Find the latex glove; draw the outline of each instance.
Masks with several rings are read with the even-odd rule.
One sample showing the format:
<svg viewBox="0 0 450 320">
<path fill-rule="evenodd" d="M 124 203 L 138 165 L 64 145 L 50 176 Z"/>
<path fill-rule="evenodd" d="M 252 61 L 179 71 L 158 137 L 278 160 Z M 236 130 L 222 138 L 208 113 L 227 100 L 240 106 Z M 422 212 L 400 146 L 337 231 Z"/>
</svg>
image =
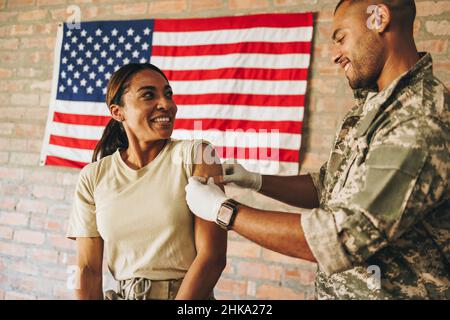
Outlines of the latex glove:
<svg viewBox="0 0 450 320">
<path fill-rule="evenodd" d="M 190 177 L 185 188 L 187 204 L 192 212 L 199 217 L 205 220 L 215 222 L 221 205 L 224 202 L 229 199 L 225 194 L 214 182 L 212 177 L 208 179 L 206 184 L 206 178 L 198 177 Z"/>
<path fill-rule="evenodd" d="M 237 163 L 227 163 L 225 162 L 222 166 L 223 174 L 222 183 L 230 183 L 232 182 L 241 187 L 248 188 L 258 191 L 261 189 L 262 183 L 262 178 L 261 174 L 248 171 L 241 165 Z"/>
</svg>

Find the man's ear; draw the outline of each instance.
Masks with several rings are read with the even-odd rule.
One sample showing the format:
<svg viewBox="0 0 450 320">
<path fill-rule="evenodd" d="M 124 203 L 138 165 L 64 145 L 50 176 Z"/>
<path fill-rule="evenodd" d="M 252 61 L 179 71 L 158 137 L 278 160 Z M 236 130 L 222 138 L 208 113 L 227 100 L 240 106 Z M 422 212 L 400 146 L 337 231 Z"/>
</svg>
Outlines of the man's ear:
<svg viewBox="0 0 450 320">
<path fill-rule="evenodd" d="M 379 18 L 378 19 L 376 27 L 376 31 L 379 33 L 384 33 L 390 25 L 392 17 L 390 8 L 387 5 L 383 4 L 378 4 L 377 7 L 378 7 L 377 12 Z"/>
<path fill-rule="evenodd" d="M 367 9 L 367 13 L 371 15 L 367 18 L 367 27 L 372 30 L 377 31 L 375 32 L 381 33 L 385 32 L 391 22 L 392 17 L 391 12 L 388 6 L 384 4 L 378 4 L 376 5 L 370 5 Z"/>
<path fill-rule="evenodd" d="M 120 106 L 116 104 L 113 104 L 109 106 L 109 109 L 112 117 L 116 120 L 120 122 L 124 120 L 124 117 L 122 108 Z"/>
</svg>

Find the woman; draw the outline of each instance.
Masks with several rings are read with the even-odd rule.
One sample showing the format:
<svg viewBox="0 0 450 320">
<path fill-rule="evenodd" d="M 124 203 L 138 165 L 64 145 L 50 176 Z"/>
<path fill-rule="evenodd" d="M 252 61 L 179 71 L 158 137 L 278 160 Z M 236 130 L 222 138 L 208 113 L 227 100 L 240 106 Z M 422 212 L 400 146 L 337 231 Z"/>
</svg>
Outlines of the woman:
<svg viewBox="0 0 450 320">
<path fill-rule="evenodd" d="M 213 289 L 226 264 L 226 232 L 212 223 L 193 217 L 186 204 L 184 188 L 190 176 L 214 176 L 222 173 L 220 164 L 197 160 L 197 155 L 209 148 L 207 144 L 171 139 L 177 107 L 172 97 L 172 90 L 163 72 L 151 64 L 128 64 L 116 71 L 110 79 L 107 90 L 106 101 L 112 116 L 94 152 L 93 162 L 81 169 L 67 235 L 71 239 L 76 239 L 77 263 L 79 270 L 79 284 L 75 292 L 78 299 L 103 299 L 102 284 L 102 270 L 103 248 L 107 253 L 108 268 L 118 283 L 118 292 L 108 294 L 108 299 L 211 299 Z"/>
</svg>

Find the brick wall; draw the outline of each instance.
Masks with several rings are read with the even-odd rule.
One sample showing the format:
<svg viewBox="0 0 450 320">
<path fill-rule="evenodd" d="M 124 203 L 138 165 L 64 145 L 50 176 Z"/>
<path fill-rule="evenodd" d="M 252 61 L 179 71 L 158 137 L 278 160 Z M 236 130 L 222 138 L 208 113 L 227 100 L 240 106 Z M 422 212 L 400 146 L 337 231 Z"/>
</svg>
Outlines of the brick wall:
<svg viewBox="0 0 450 320">
<path fill-rule="evenodd" d="M 51 299 L 70 298 L 71 294 L 66 288 L 68 266 L 74 264 L 74 243 L 64 238 L 72 197 L 79 170 L 54 167 L 38 167 L 38 161 L 47 115 L 52 74 L 53 54 L 57 24 L 67 18 L 66 8 L 73 3 L 81 7 L 82 20 L 128 19 L 174 17 L 201 17 L 251 13 L 316 11 L 311 73 L 307 101 L 302 152 L 302 172 L 316 170 L 326 158 L 336 126 L 346 111 L 352 104 L 351 93 L 342 72 L 330 62 L 331 50 L 329 39 L 332 15 L 336 0 L 188 0 L 125 1 L 95 0 L 68 1 L 64 0 L 0 0 L 0 299 Z M 313 297 L 313 282 L 315 275 L 315 265 L 279 255 L 256 245 L 231 232 L 229 242 L 228 265 L 216 289 L 218 298 L 235 299 L 309 299 Z M 416 1 L 418 9 L 415 34 L 419 49 L 430 51 L 434 59 L 435 73 L 446 85 L 450 86 L 450 60 L 448 41 L 450 34 L 450 0 L 435 1 Z M 226 190 L 244 202 L 261 207 L 290 211 L 294 209 L 248 191 Z M 112 286 L 109 275 L 105 287 Z"/>
</svg>

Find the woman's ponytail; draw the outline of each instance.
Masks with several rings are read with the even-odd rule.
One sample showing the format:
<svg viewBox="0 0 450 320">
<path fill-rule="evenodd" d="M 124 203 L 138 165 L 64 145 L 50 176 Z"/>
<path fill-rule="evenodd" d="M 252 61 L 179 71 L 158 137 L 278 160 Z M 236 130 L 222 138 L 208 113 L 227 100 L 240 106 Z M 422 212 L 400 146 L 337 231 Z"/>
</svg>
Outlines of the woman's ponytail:
<svg viewBox="0 0 450 320">
<path fill-rule="evenodd" d="M 128 139 L 125 131 L 121 122 L 118 121 L 113 118 L 111 118 L 104 130 L 101 138 L 95 147 L 93 155 L 92 162 L 94 162 L 106 156 L 113 154 L 119 147 L 124 149 L 128 147 Z"/>
</svg>

